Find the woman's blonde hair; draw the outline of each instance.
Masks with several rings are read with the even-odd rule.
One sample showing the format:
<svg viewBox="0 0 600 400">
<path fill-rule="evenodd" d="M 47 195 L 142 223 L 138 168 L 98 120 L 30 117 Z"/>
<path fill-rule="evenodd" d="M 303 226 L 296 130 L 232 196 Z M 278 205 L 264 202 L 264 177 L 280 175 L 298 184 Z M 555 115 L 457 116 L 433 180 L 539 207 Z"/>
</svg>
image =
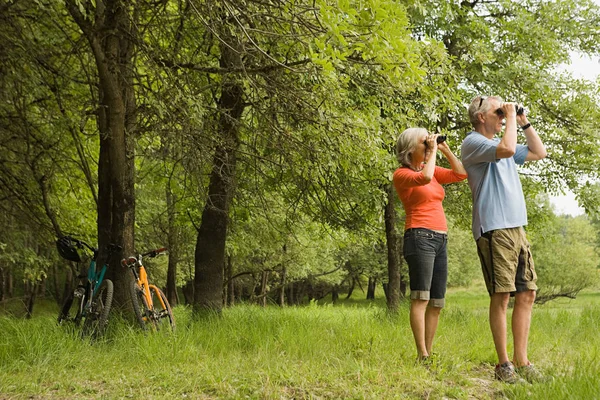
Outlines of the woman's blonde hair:
<svg viewBox="0 0 600 400">
<path fill-rule="evenodd" d="M 412 154 L 419 144 L 420 140 L 423 135 L 428 133 L 427 129 L 423 128 L 409 128 L 402 132 L 397 139 L 396 148 L 396 154 L 398 162 L 403 166 L 414 169 L 411 163 L 412 161 Z"/>
</svg>

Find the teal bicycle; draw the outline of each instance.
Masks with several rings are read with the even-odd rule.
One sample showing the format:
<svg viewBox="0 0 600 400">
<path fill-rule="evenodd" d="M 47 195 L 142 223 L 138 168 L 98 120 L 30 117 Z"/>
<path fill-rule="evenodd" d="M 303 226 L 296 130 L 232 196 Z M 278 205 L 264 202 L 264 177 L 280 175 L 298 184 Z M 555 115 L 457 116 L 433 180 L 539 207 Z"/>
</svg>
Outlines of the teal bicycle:
<svg viewBox="0 0 600 400">
<path fill-rule="evenodd" d="M 70 261 L 81 262 L 82 260 L 78 250 L 82 250 L 86 248 L 91 251 L 93 255 L 86 274 L 77 275 L 80 280 L 79 284 L 71 294 L 67 296 L 59 313 L 57 322 L 61 325 L 71 325 L 77 328 L 82 325 L 82 336 L 98 337 L 103 335 L 107 325 L 114 292 L 113 282 L 105 278 L 108 265 L 104 264 L 100 269 L 95 268 L 99 250 L 80 240 L 67 236 L 63 236 L 56 241 L 59 254 L 64 258 Z M 113 251 L 121 249 L 115 245 L 110 245 L 108 249 L 110 255 Z"/>
</svg>

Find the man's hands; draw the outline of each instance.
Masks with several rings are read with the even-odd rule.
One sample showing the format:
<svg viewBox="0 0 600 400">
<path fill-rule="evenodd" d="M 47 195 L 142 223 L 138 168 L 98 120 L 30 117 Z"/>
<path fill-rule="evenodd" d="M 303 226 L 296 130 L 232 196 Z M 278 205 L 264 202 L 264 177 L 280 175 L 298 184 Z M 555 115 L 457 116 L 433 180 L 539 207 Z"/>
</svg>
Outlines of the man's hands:
<svg viewBox="0 0 600 400">
<path fill-rule="evenodd" d="M 529 123 L 525 111 L 520 115 L 516 113 L 516 107 L 523 107 L 522 105 L 514 102 L 504 102 L 500 108 L 502 111 L 506 119 L 516 117 L 516 121 L 519 126 L 523 126 Z"/>
<path fill-rule="evenodd" d="M 516 116 L 516 106 L 517 104 L 513 102 L 504 102 L 501 107 L 500 107 L 503 113 L 505 118 L 511 118 Z"/>
<path fill-rule="evenodd" d="M 522 127 L 523 126 L 529 123 L 527 116 L 525 111 L 521 114 L 516 116 L 517 121 L 518 125 Z M 520 106 L 522 106 L 521 104 Z"/>
</svg>

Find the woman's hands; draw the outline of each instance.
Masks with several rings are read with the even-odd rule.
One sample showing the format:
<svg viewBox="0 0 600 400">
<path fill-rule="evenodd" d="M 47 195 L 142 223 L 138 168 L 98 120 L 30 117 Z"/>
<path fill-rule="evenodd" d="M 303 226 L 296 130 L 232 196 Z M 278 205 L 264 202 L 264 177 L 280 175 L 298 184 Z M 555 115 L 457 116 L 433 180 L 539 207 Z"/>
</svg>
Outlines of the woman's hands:
<svg viewBox="0 0 600 400">
<path fill-rule="evenodd" d="M 429 134 L 426 138 L 425 143 L 427 148 L 425 160 L 428 160 L 428 155 L 435 154 L 439 149 L 446 157 L 452 152 L 446 141 L 441 143 L 437 143 L 437 139 L 441 134 Z"/>
<path fill-rule="evenodd" d="M 445 141 L 441 143 L 437 144 L 437 140 L 438 134 L 431 134 L 433 135 L 428 135 L 426 141 L 428 150 L 431 149 L 431 154 L 435 154 L 435 151 L 440 150 L 442 153 L 448 160 L 453 171 L 460 174 L 467 174 L 462 164 L 453 153 L 450 148 L 447 142 Z"/>
<path fill-rule="evenodd" d="M 449 151 L 450 153 L 452 152 L 446 141 L 442 142 L 443 143 L 438 144 L 438 149 L 446 156 Z"/>
<path fill-rule="evenodd" d="M 437 138 L 440 135 L 434 134 L 428 134 L 425 140 L 426 149 L 425 154 L 425 161 L 426 163 L 429 159 L 431 155 L 436 153 L 438 149 Z"/>
</svg>

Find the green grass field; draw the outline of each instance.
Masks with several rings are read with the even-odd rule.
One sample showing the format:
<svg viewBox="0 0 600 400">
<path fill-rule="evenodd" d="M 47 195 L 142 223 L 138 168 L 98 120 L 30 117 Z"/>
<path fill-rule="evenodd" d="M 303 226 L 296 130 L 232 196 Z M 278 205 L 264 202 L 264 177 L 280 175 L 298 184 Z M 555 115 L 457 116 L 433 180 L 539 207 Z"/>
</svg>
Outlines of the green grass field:
<svg viewBox="0 0 600 400">
<path fill-rule="evenodd" d="M 241 399 L 522 399 L 600 399 L 600 292 L 581 293 L 576 300 L 559 300 L 535 307 L 530 340 L 530 356 L 533 362 L 554 379 L 550 383 L 509 386 L 493 380 L 493 368 L 496 360 L 487 320 L 487 295 L 480 288 L 473 290 L 453 290 L 447 296 L 447 306 L 442 315 L 434 350 L 438 357 L 430 370 L 415 363 L 416 354 L 408 321 L 408 303 L 404 304 L 398 317 L 388 317 L 382 298 L 373 302 L 354 300 L 335 305 L 326 304 L 283 308 L 240 305 L 224 311 L 222 317 L 194 322 L 185 307 L 175 308 L 178 328 L 175 333 L 144 334 L 114 318 L 105 341 L 90 343 L 56 325 L 54 306 L 41 307 L 31 321 L 0 316 L 0 399 L 132 398 Z"/>
</svg>

